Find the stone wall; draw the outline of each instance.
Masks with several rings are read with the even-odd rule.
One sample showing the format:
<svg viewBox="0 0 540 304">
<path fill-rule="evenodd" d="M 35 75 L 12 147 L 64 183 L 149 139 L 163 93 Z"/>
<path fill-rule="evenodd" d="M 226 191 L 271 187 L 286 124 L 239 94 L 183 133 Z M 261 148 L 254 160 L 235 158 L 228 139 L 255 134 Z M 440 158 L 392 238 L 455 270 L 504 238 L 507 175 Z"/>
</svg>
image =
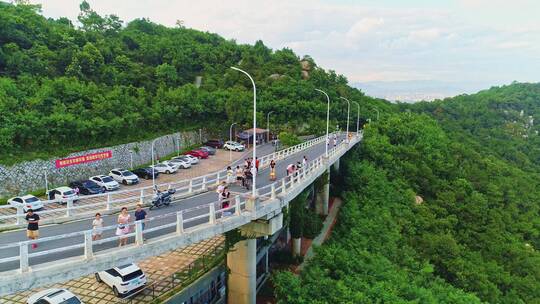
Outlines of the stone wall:
<svg viewBox="0 0 540 304">
<path fill-rule="evenodd" d="M 137 167 L 143 164 L 151 162 L 151 145 L 153 140 L 144 141 L 78 152 L 60 158 L 65 158 L 106 151 L 112 151 L 112 158 L 58 169 L 55 166 L 55 157 L 48 160 L 36 160 L 19 163 L 12 166 L 7 166 L 0 165 L 0 197 L 10 197 L 16 195 L 21 195 L 33 191 L 41 189 L 45 189 L 45 175 L 50 188 L 56 186 L 65 185 L 72 181 L 82 179 L 86 179 L 94 175 L 103 174 L 108 174 L 109 170 L 113 168 L 121 168 L 130 169 L 131 165 L 131 155 L 133 158 L 133 166 Z M 181 132 L 167 135 L 157 138 L 155 145 L 154 144 L 156 157 L 163 157 L 177 151 L 177 141 L 180 136 L 180 149 L 193 144 L 199 143 L 200 137 L 198 130 L 193 132 Z M 201 135 L 204 142 L 207 134 L 203 131 Z"/>
</svg>

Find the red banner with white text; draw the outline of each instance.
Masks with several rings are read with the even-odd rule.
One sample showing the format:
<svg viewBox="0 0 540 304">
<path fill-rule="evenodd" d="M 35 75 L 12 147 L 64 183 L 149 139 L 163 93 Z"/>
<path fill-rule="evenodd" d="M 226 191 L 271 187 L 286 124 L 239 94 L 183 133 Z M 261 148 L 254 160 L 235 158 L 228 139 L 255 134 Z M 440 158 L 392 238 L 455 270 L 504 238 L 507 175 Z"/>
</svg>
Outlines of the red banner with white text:
<svg viewBox="0 0 540 304">
<path fill-rule="evenodd" d="M 80 164 L 107 159 L 112 157 L 112 151 L 103 151 L 105 152 L 101 152 L 84 155 L 78 156 L 63 159 L 59 159 L 55 160 L 56 168 L 61 168 Z"/>
</svg>

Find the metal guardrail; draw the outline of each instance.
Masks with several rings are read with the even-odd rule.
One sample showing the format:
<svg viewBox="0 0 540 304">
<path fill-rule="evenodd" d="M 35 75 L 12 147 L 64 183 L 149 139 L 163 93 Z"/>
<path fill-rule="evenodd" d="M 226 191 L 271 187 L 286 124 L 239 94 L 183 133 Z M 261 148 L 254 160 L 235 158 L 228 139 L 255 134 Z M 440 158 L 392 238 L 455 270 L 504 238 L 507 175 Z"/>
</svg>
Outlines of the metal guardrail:
<svg viewBox="0 0 540 304">
<path fill-rule="evenodd" d="M 139 203 L 145 203 L 152 199 L 154 194 L 151 186 L 147 186 L 138 188 L 80 197 L 76 204 L 72 201 L 68 201 L 66 205 L 55 208 L 35 212 L 41 216 L 41 224 L 54 223 L 63 220 L 74 218 L 81 219 L 93 217 L 96 212 L 109 213 L 118 212 L 123 207 L 132 207 Z M 188 197 L 194 194 L 206 191 L 208 188 L 216 186 L 222 181 L 227 181 L 226 168 L 222 170 L 197 177 L 168 183 L 158 184 L 158 188 L 176 189 L 173 198 L 179 198 Z M 259 157 L 261 168 L 268 166 L 271 160 L 281 160 L 311 147 L 325 141 L 325 135 L 283 150 Z M 25 216 L 22 206 L 19 206 L 13 214 L 4 215 L 0 215 L 0 229 L 19 227 L 26 226 Z M 60 204 L 58 200 L 45 200 L 42 205 Z M 0 206 L 0 211 L 11 210 L 15 209 L 8 205 Z"/>
<path fill-rule="evenodd" d="M 257 208 L 267 200 L 273 200 L 280 194 L 285 194 L 301 186 L 303 181 L 309 178 L 321 168 L 326 165 L 325 155 L 322 155 L 311 161 L 292 176 L 287 176 L 271 184 L 257 189 L 259 198 L 253 199 L 250 194 L 239 194 L 230 199 L 232 203 L 228 208 L 220 208 L 221 204 L 218 201 L 169 214 L 155 216 L 147 219 L 146 223 L 158 223 L 156 227 L 144 229 L 141 221 L 130 223 L 129 227 L 134 229 L 126 235 L 109 237 L 99 240 L 92 240 L 92 230 L 88 230 L 41 238 L 37 240 L 17 242 L 0 246 L 0 250 L 12 250 L 18 247 L 18 254 L 5 258 L 0 259 L 0 265 L 11 262 L 19 261 L 19 273 L 25 273 L 29 271 L 31 258 L 70 251 L 74 249 L 84 249 L 83 254 L 78 255 L 82 261 L 91 260 L 99 250 L 96 246 L 113 242 L 125 237 L 134 239 L 134 246 L 142 246 L 146 240 L 142 237 L 145 236 L 149 239 L 158 239 L 164 236 L 174 234 L 181 236 L 188 230 L 204 229 L 208 225 L 214 225 L 218 221 L 225 221 L 240 216 L 256 213 Z M 29 253 L 28 246 L 33 243 L 38 244 L 51 243 L 55 241 L 74 238 L 78 239 L 73 245 Z M 329 160 L 340 156 L 339 153 L 347 151 L 351 144 L 355 144 L 361 140 L 361 135 L 353 137 L 351 143 L 343 142 L 336 147 L 329 150 L 328 156 Z M 162 231 L 175 227 L 174 232 L 153 236 L 147 234 L 151 232 Z M 101 228 L 102 232 L 116 230 L 117 224 Z M 129 250 L 129 246 L 117 248 L 119 250 Z M 56 263 L 61 263 L 62 259 L 57 259 Z M 191 227 L 187 228 L 189 223 L 193 223 Z M 36 261 L 36 265 L 41 264 Z M 190 213 L 192 216 L 187 217 Z"/>
</svg>

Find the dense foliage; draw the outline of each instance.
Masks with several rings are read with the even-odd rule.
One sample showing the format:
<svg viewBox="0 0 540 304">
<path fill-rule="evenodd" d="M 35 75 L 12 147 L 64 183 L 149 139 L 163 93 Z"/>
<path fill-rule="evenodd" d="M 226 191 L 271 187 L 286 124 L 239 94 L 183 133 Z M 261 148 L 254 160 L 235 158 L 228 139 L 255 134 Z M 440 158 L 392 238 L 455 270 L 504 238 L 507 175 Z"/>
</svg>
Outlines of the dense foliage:
<svg viewBox="0 0 540 304">
<path fill-rule="evenodd" d="M 23 4 L 14 5 L 0 2 L 0 121 L 0 162 L 12 162 L 19 159 L 63 153 L 79 149 L 145 138 L 168 132 L 203 127 L 212 132 L 228 134 L 228 124 L 235 122 L 248 125 L 252 108 L 252 88 L 248 77 L 229 68 L 234 65 L 246 70 L 255 78 L 258 90 L 258 120 L 260 125 L 266 125 L 266 112 L 275 111 L 271 116 L 271 128 L 318 133 L 324 129 L 325 98 L 314 88 L 324 88 L 335 101 L 341 95 L 362 103 L 362 113 L 367 113 L 372 100 L 348 86 L 346 77 L 318 68 L 309 56 L 304 58 L 309 64 L 308 79 L 304 79 L 299 57 L 289 49 L 272 51 L 259 40 L 253 45 L 240 45 L 217 35 L 186 28 L 181 25 L 171 28 L 156 24 L 146 19 L 133 20 L 126 25 L 114 15 L 98 16 L 85 1 L 80 5 L 79 28 L 66 18 L 48 19 L 39 14 L 39 6 Z M 346 117 L 345 105 L 336 101 L 332 106 L 332 126 Z M 200 88 L 196 85 L 198 77 L 202 77 Z"/>
<path fill-rule="evenodd" d="M 439 121 L 441 125 L 453 139 L 472 145 L 478 150 L 499 156 L 528 171 L 540 172 L 540 137 L 538 133 L 540 129 L 539 125 L 540 119 L 540 83 L 533 84 L 521 83 L 514 83 L 506 86 L 496 87 L 471 95 L 463 95 L 433 102 L 424 102 L 411 105 L 401 105 L 405 108 L 420 112 L 426 112 Z"/>
<path fill-rule="evenodd" d="M 537 175 L 517 168 L 495 156 L 478 152 L 474 147 L 452 140 L 434 120 L 423 114 L 402 113 L 394 115 L 366 127 L 364 141 L 361 147 L 351 154 L 344 163 L 345 179 L 344 207 L 340 214 L 337 226 L 330 240 L 317 250 L 317 254 L 299 277 L 283 272 L 275 276 L 276 293 L 281 303 L 477 303 L 481 301 L 492 303 L 535 303 L 540 301 L 540 255 L 536 250 L 540 245 L 540 222 L 538 218 L 540 194 Z M 415 195 L 423 197 L 423 203 L 416 203 Z"/>
</svg>

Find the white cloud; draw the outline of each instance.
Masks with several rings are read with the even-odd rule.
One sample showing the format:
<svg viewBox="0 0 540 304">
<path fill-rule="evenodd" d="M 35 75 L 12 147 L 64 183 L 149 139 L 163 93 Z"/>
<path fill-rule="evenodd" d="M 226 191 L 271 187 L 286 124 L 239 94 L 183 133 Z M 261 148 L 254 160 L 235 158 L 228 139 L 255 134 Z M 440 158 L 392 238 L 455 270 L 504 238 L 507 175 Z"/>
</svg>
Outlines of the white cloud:
<svg viewBox="0 0 540 304">
<path fill-rule="evenodd" d="M 216 1 L 202 0 L 196 2 L 184 0 L 89 0 L 92 7 L 101 14 L 116 14 L 124 20 L 147 17 L 156 22 L 171 26 L 179 19 L 184 21 L 186 26 L 218 33 L 229 39 L 234 39 L 242 43 L 252 43 L 260 39 L 273 48 L 290 47 L 301 55 L 308 54 L 313 56 L 319 65 L 346 75 L 351 82 L 378 80 L 409 80 L 428 79 L 450 81 L 472 81 L 480 79 L 499 83 L 514 80 L 539 81 L 540 62 L 537 55 L 540 48 L 540 29 L 536 15 L 539 10 L 529 9 L 505 27 L 485 16 L 484 12 L 498 9 L 491 0 L 459 0 L 456 5 L 440 5 L 435 8 L 409 7 L 387 5 L 383 7 L 361 0 L 354 2 L 333 2 L 321 0 L 285 0 L 263 1 L 241 0 Z M 43 12 L 48 16 L 66 16 L 75 19 L 78 12 L 78 1 L 66 0 L 43 0 Z M 522 9 L 532 2 L 528 0 L 512 1 Z M 516 72 L 516 63 L 532 62 Z M 507 3 L 503 7 L 513 12 L 518 12 Z M 471 19 L 476 15 L 481 22 Z M 514 52 L 514 56 L 509 56 L 509 52 Z M 505 13 L 499 10 L 496 15 Z M 506 1 L 496 0 L 499 4 Z"/>
</svg>

